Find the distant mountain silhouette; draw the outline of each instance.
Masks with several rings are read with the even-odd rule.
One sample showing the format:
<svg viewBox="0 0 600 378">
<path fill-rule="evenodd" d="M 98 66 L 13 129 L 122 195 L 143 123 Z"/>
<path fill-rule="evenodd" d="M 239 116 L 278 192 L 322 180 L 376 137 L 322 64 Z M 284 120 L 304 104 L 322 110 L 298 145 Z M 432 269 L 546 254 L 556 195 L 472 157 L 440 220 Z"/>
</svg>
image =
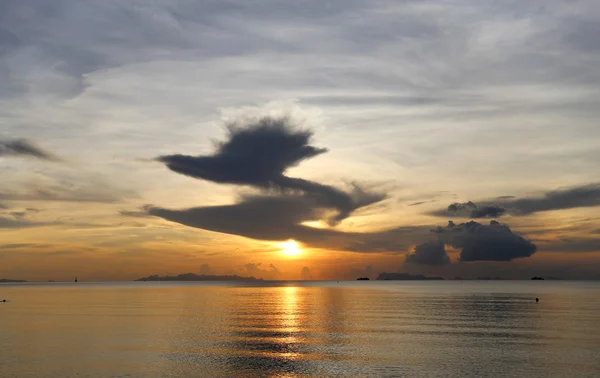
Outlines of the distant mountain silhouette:
<svg viewBox="0 0 600 378">
<path fill-rule="evenodd" d="M 387 273 L 383 272 L 378 275 L 377 280 L 445 280 L 441 277 L 429 277 L 419 274 L 413 275 L 406 273 Z"/>
<path fill-rule="evenodd" d="M 24 282 L 28 282 L 24 280 L 19 280 L 5 279 L 0 279 L 0 283 L 13 283 Z"/>
<path fill-rule="evenodd" d="M 262 279 L 257 279 L 254 277 L 246 277 L 234 275 L 225 275 L 221 276 L 217 275 L 197 275 L 193 273 L 188 273 L 175 276 L 164 276 L 152 275 L 145 278 L 140 278 L 134 281 L 258 281 L 262 281 Z"/>
</svg>

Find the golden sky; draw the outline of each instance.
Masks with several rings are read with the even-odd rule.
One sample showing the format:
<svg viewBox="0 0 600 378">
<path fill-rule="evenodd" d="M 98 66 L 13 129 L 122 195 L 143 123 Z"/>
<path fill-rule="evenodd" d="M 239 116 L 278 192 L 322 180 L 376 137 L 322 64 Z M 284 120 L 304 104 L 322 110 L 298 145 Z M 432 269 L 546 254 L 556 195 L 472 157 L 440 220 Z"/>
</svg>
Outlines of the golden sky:
<svg viewBox="0 0 600 378">
<path fill-rule="evenodd" d="M 590 1 L 508 5 L 490 1 L 445 4 L 377 2 L 309 2 L 297 7 L 275 7 L 265 2 L 232 1 L 226 5 L 180 1 L 92 3 L 67 0 L 39 6 L 35 1 L 0 4 L 0 278 L 35 280 L 129 280 L 153 274 L 233 274 L 268 279 L 352 279 L 385 271 L 445 276 L 527 278 L 535 274 L 574 279 L 600 279 L 600 177 L 599 78 L 600 48 L 595 37 L 600 18 L 600 6 Z"/>
</svg>

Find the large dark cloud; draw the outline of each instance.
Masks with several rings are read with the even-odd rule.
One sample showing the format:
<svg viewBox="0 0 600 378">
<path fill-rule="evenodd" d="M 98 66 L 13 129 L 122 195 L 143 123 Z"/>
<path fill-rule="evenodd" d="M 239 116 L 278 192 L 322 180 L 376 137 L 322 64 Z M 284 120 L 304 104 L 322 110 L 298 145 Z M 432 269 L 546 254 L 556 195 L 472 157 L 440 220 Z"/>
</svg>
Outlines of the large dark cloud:
<svg viewBox="0 0 600 378">
<path fill-rule="evenodd" d="M 32 142 L 25 139 L 18 139 L 16 140 L 0 140 L 0 157 L 5 156 L 17 156 L 35 158 L 42 160 L 59 161 L 60 159 L 53 154 L 39 147 Z"/>
<path fill-rule="evenodd" d="M 516 215 L 520 214 L 525 215 L 537 212 L 575 208 L 600 206 L 600 183 L 594 183 L 586 185 L 550 191 L 539 197 L 532 197 L 518 198 L 500 202 L 499 204 L 510 211 L 511 213 Z"/>
<path fill-rule="evenodd" d="M 569 188 L 550 191 L 539 197 L 529 197 L 517 198 L 513 196 L 501 196 L 496 198 L 493 202 L 489 201 L 478 201 L 477 204 L 471 201 L 463 203 L 454 203 L 449 205 L 447 209 L 436 210 L 429 214 L 443 217 L 454 216 L 476 218 L 496 218 L 506 214 L 517 216 L 527 215 L 539 212 L 575 208 L 600 206 L 600 183 L 595 183 Z"/>
<path fill-rule="evenodd" d="M 484 225 L 474 221 L 458 224 L 450 221 L 446 227 L 438 227 L 432 231 L 439 235 L 439 240 L 456 248 L 462 249 L 460 255 L 460 261 L 508 261 L 518 258 L 528 257 L 534 254 L 537 248 L 532 242 L 512 232 L 508 226 L 492 220 L 489 225 Z"/>
<path fill-rule="evenodd" d="M 427 265 L 443 265 L 450 264 L 450 259 L 446 252 L 444 242 L 427 242 L 416 246 L 414 252 L 406 255 L 405 263 L 411 263 Z"/>
<path fill-rule="evenodd" d="M 301 224 L 307 221 L 313 221 L 322 218 L 328 209 L 320 207 L 310 196 L 298 195 L 244 196 L 238 203 L 230 205 L 201 207 L 179 210 L 172 210 L 148 205 L 145 209 L 149 214 L 177 223 L 210 231 L 237 235 L 259 240 L 272 241 L 293 239 L 304 244 L 314 247 L 359 252 L 404 252 L 411 244 L 423 242 L 427 239 L 430 227 L 425 226 L 411 227 L 400 227 L 378 232 L 346 232 L 333 229 L 314 228 Z"/>
<path fill-rule="evenodd" d="M 230 217 L 247 218 L 247 214 L 253 214 L 253 227 L 245 227 L 245 235 L 262 239 L 290 238 L 287 234 L 302 234 L 304 229 L 299 223 L 310 220 L 325 220 L 332 226 L 346 218 L 357 209 L 380 201 L 385 198 L 385 194 L 368 192 L 355 184 L 349 192 L 308 180 L 286 176 L 286 170 L 305 160 L 326 152 L 324 148 L 310 146 L 311 132 L 297 129 L 287 117 L 276 118 L 266 117 L 245 125 L 233 124 L 228 126 L 228 140 L 218 144 L 215 154 L 206 156 L 168 155 L 156 158 L 173 171 L 192 177 L 220 183 L 247 185 L 263 191 L 269 195 L 243 198 L 237 205 L 190 209 L 184 212 L 171 212 L 165 209 L 153 210 L 153 215 L 175 218 L 181 223 L 222 232 L 229 232 L 239 227 L 238 222 Z"/>
</svg>

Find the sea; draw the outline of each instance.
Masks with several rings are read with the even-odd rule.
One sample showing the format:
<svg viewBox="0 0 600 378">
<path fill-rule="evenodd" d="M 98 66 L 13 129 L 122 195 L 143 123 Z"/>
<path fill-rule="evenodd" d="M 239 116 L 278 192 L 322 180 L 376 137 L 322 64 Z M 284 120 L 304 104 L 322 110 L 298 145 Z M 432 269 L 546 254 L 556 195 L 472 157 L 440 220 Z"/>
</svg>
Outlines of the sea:
<svg viewBox="0 0 600 378">
<path fill-rule="evenodd" d="M 389 281 L 139 282 L 117 283 L 25 283 L 0 285 L 0 377 L 600 377 L 600 282 L 544 281 Z"/>
</svg>

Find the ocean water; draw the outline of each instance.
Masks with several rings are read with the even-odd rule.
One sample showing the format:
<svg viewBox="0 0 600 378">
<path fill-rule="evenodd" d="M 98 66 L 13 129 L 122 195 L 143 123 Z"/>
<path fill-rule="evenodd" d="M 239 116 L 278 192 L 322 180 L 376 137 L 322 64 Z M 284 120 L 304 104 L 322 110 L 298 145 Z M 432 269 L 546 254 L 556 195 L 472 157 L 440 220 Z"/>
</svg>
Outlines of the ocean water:
<svg viewBox="0 0 600 378">
<path fill-rule="evenodd" d="M 549 281 L 376 281 L 334 282 L 191 283 L 174 282 L 6 284 L 0 285 L 0 300 L 6 298 L 8 302 L 0 304 L 0 377 L 415 377 L 600 377 L 600 283 Z"/>
</svg>

